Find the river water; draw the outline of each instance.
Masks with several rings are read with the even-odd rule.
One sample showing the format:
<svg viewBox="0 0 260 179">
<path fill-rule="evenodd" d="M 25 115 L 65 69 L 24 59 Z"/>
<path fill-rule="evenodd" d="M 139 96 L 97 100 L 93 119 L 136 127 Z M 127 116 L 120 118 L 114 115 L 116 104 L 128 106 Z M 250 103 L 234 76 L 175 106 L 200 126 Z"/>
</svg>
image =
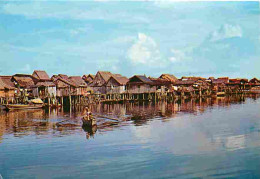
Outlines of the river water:
<svg viewBox="0 0 260 179">
<path fill-rule="evenodd" d="M 82 108 L 73 109 L 12 111 L 10 112 L 0 111 L 0 173 L 3 178 L 260 178 L 260 99 L 256 96 L 246 97 L 235 96 L 223 98 L 188 100 L 183 100 L 172 103 L 163 102 L 154 104 L 150 103 L 102 104 L 90 107 L 98 122 L 98 127 L 91 129 L 81 127 Z"/>
</svg>

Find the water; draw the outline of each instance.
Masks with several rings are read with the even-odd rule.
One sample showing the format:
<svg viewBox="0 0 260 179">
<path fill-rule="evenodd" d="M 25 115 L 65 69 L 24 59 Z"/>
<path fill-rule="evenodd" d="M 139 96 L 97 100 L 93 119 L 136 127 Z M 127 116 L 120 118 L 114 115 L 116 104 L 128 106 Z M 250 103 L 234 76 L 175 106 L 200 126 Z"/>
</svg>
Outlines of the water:
<svg viewBox="0 0 260 179">
<path fill-rule="evenodd" d="M 91 106 L 93 113 L 97 116 L 99 127 L 92 130 L 81 127 L 81 109 L 72 109 L 24 111 L 16 111 L 7 113 L 3 111 L 0 112 L 0 173 L 3 178 L 260 178 L 260 98 L 255 96 L 245 98 L 237 97 L 197 100 L 184 100 L 173 103 L 161 103 L 153 104 L 149 103 L 129 104 L 108 104 Z M 57 127 L 56 122 L 71 125 Z M 114 123 L 114 118 L 119 119 L 119 123 Z"/>
</svg>

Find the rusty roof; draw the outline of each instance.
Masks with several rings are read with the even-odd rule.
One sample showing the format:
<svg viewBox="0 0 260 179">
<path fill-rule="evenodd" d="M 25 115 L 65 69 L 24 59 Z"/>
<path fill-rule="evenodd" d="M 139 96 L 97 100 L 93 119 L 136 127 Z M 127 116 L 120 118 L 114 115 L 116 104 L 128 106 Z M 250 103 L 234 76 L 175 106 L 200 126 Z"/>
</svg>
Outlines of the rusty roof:
<svg viewBox="0 0 260 179">
<path fill-rule="evenodd" d="M 50 78 L 48 74 L 47 75 L 46 71 L 38 70 L 36 70 L 32 73 L 34 74 L 38 77 L 35 78 L 38 78 L 40 80 L 50 80 Z"/>
<path fill-rule="evenodd" d="M 11 81 L 12 76 L 0 76 L 0 89 L 14 89 L 15 87 L 14 83 Z"/>
</svg>

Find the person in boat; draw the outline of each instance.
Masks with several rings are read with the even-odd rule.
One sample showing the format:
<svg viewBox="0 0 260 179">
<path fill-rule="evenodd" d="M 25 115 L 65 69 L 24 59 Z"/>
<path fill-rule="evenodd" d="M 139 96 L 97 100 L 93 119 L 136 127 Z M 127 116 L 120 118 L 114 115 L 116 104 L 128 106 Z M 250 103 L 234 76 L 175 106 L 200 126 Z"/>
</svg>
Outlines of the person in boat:
<svg viewBox="0 0 260 179">
<path fill-rule="evenodd" d="M 92 117 L 92 113 L 90 112 L 88 107 L 85 107 L 84 112 L 84 114 L 83 119 L 86 120 L 90 120 Z"/>
</svg>

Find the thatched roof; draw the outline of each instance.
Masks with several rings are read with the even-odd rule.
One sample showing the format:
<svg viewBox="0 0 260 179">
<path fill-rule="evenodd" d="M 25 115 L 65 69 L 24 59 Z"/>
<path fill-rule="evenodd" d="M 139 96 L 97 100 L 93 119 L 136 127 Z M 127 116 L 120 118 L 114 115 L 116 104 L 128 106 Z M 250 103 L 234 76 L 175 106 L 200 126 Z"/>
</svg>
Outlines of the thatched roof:
<svg viewBox="0 0 260 179">
<path fill-rule="evenodd" d="M 14 83 L 11 81 L 12 76 L 0 76 L 0 89 L 14 89 L 15 87 Z"/>
<path fill-rule="evenodd" d="M 100 74 L 105 81 L 107 82 L 109 79 L 113 74 L 111 72 L 105 71 L 98 71 L 99 74 L 100 72 Z"/>
<path fill-rule="evenodd" d="M 163 74 L 158 78 L 163 79 L 173 82 L 176 82 L 178 80 L 174 75 L 170 74 Z"/>
<path fill-rule="evenodd" d="M 49 81 L 46 81 L 42 82 L 37 82 L 35 86 L 38 87 L 54 87 L 55 85 L 53 82 Z"/>
<path fill-rule="evenodd" d="M 33 86 L 34 86 L 34 84 L 33 77 L 31 75 L 23 74 L 17 74 L 12 77 L 16 82 L 17 82 L 20 87 L 25 88 L 29 88 Z"/>
<path fill-rule="evenodd" d="M 83 74 L 82 79 L 86 80 L 85 79 L 89 77 L 93 80 L 95 77 L 95 75 L 91 74 L 87 74 L 89 75 L 84 75 Z"/>
<path fill-rule="evenodd" d="M 212 83 L 215 84 L 224 84 L 228 83 L 228 79 L 224 78 L 219 78 L 217 79 L 213 79 Z"/>
<path fill-rule="evenodd" d="M 260 83 L 260 80 L 256 78 L 251 79 L 249 82 L 252 83 Z"/>
<path fill-rule="evenodd" d="M 66 84 L 70 86 L 77 87 L 78 87 L 73 81 L 64 79 L 64 78 L 59 77 L 57 78 L 56 78 L 54 82 L 58 88 L 63 87 L 67 87 L 65 86 L 59 86 L 58 83 L 59 80 Z"/>
<path fill-rule="evenodd" d="M 71 81 L 77 85 L 77 86 L 86 87 L 87 85 L 83 79 L 79 76 L 70 76 L 69 79 Z"/>
<path fill-rule="evenodd" d="M 108 81 L 112 79 L 113 79 L 120 85 L 127 85 L 125 84 L 129 81 L 127 77 L 123 76 L 122 76 L 119 74 L 113 74 L 109 79 Z"/>
<path fill-rule="evenodd" d="M 33 76 L 38 79 L 41 80 L 50 80 L 49 75 L 44 71 L 38 70 L 36 70 L 33 72 Z"/>
<path fill-rule="evenodd" d="M 173 82 L 172 81 L 167 79 L 161 78 L 155 78 L 149 77 L 150 80 L 153 81 L 153 84 L 158 86 L 161 85 L 169 85 Z"/>
<path fill-rule="evenodd" d="M 202 80 L 206 80 L 206 78 L 200 77 L 191 76 L 187 77 L 188 76 L 184 76 L 180 79 L 183 80 L 195 80 L 193 81 Z"/>
<path fill-rule="evenodd" d="M 175 85 L 192 85 L 196 82 L 193 80 L 185 80 L 183 81 L 180 80 L 176 81 Z"/>
<path fill-rule="evenodd" d="M 63 78 L 61 79 L 69 80 L 69 77 L 67 75 L 63 74 L 58 74 L 58 77 Z"/>
</svg>

